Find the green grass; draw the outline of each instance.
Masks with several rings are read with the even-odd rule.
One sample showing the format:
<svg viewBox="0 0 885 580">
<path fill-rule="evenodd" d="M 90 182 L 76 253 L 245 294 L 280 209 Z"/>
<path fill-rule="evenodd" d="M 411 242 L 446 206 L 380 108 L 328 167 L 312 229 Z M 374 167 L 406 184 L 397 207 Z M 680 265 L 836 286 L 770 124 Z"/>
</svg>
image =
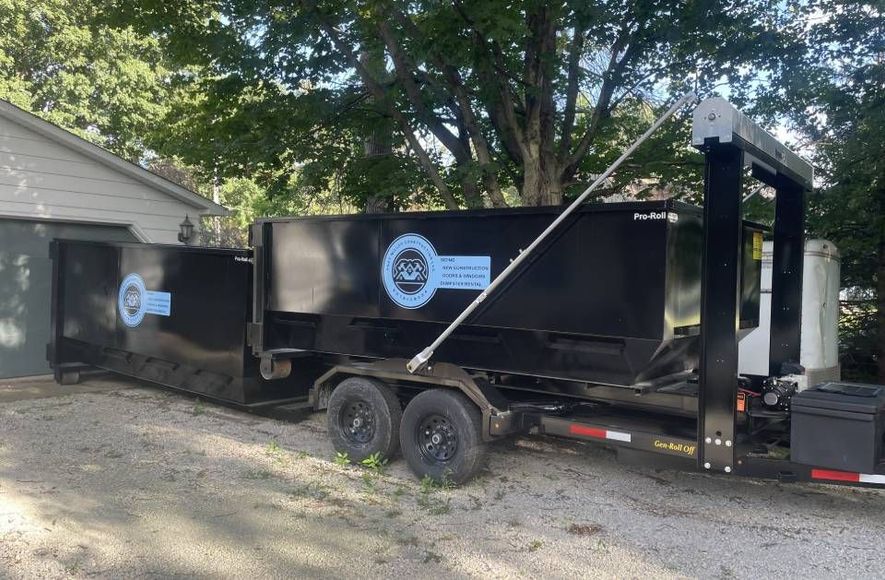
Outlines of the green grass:
<svg viewBox="0 0 885 580">
<path fill-rule="evenodd" d="M 377 473 L 382 474 L 386 468 L 388 460 L 382 456 L 380 452 L 376 452 L 363 459 L 360 463 L 360 465 Z"/>
<path fill-rule="evenodd" d="M 272 478 L 272 472 L 265 470 L 248 470 L 244 475 L 244 479 L 255 480 L 266 480 Z"/>
<path fill-rule="evenodd" d="M 329 497 L 330 493 L 329 488 L 319 483 L 313 482 L 296 487 L 290 492 L 293 497 L 310 499 L 323 500 Z"/>
<path fill-rule="evenodd" d="M 426 474 L 420 481 L 420 491 L 422 494 L 426 494 L 442 490 L 454 489 L 455 485 L 446 475 L 441 480 L 437 480 Z"/>
<path fill-rule="evenodd" d="M 366 492 L 369 493 L 374 493 L 377 491 L 377 487 L 376 474 L 373 472 L 367 472 L 362 474 L 361 478 Z"/>
<path fill-rule="evenodd" d="M 417 500 L 417 505 L 431 515 L 437 516 L 446 514 L 451 511 L 451 498 L 442 499 L 426 494 L 421 494 Z"/>
</svg>

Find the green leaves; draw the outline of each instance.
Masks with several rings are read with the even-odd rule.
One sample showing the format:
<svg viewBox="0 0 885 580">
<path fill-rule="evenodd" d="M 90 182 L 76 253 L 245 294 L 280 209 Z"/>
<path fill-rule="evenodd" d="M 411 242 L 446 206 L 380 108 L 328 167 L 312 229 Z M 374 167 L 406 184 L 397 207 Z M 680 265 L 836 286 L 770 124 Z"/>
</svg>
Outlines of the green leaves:
<svg viewBox="0 0 885 580">
<path fill-rule="evenodd" d="M 137 33 L 130 27 L 112 27 L 102 22 L 101 15 L 107 4 L 103 2 L 76 2 L 72 0 L 0 0 L 0 96 L 55 123 L 130 159 L 137 159 L 144 150 L 143 137 L 165 115 L 168 92 L 168 74 L 158 40 Z"/>
<path fill-rule="evenodd" d="M 247 176 L 268 185 L 275 193 L 298 194 L 281 186 L 298 166 L 300 184 L 313 189 L 332 182 L 357 206 L 388 198 L 390 208 L 410 207 L 420 200 L 436 207 L 449 193 L 463 204 L 503 203 L 502 191 L 520 190 L 522 202 L 556 201 L 561 192 L 584 185 L 648 116 L 648 104 L 667 101 L 666 93 L 682 91 L 681 80 L 695 73 L 709 86 L 724 75 L 739 83 L 774 66 L 776 45 L 789 46 L 789 16 L 780 5 L 766 0 L 625 3 L 614 1 L 548 3 L 535 0 L 437 3 L 423 0 L 417 2 L 332 0 L 291 3 L 268 0 L 190 0 L 173 4 L 151 0 L 115 4 L 115 21 L 152 32 L 178 65 L 194 72 L 177 78 L 190 86 L 155 142 L 157 148 L 223 177 Z M 667 130 L 645 154 L 640 168 L 649 168 L 666 153 L 678 152 L 674 140 L 684 134 Z M 383 158 L 366 155 L 367 145 L 383 126 L 389 149 Z M 674 167 L 658 164 L 655 178 L 686 180 Z"/>
<path fill-rule="evenodd" d="M 882 59 L 885 48 L 885 9 L 880 2 L 853 2 L 842 0 L 817 0 L 790 4 L 805 22 L 801 31 L 802 49 L 788 56 L 791 66 L 780 67 L 769 86 L 764 88 L 760 106 L 789 118 L 794 129 L 803 136 L 815 164 L 818 189 L 809 199 L 808 230 L 810 235 L 835 242 L 841 253 L 841 276 L 848 300 L 843 297 L 842 339 L 844 376 L 869 381 L 872 375 L 870 361 L 879 362 L 879 380 L 885 380 L 885 210 L 885 64 Z M 858 296 L 866 297 L 862 305 L 854 299 Z"/>
</svg>

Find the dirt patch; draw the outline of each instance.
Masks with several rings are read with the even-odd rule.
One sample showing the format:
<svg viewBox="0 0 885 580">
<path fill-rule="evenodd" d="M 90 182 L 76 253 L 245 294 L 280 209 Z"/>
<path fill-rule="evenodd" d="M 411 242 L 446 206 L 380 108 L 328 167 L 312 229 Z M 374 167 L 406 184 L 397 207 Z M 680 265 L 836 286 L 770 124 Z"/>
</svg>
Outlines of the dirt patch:
<svg viewBox="0 0 885 580">
<path fill-rule="evenodd" d="M 571 534 L 581 536 L 594 536 L 602 531 L 602 526 L 595 524 L 578 524 L 572 523 L 566 530 Z"/>
<path fill-rule="evenodd" d="M 5 577 L 301 576 L 318 577 L 386 576 L 511 578 L 516 577 L 756 577 L 762 564 L 767 575 L 881 577 L 885 571 L 878 554 L 885 539 L 885 492 L 799 484 L 792 486 L 734 478 L 626 468 L 603 448 L 546 438 L 526 438 L 495 447 L 487 471 L 471 484 L 453 490 L 417 482 L 400 458 L 374 470 L 335 464 L 335 453 L 326 439 L 323 414 L 311 415 L 299 423 L 272 420 L 205 403 L 175 393 L 128 385 L 124 389 L 0 403 L 0 569 Z"/>
</svg>

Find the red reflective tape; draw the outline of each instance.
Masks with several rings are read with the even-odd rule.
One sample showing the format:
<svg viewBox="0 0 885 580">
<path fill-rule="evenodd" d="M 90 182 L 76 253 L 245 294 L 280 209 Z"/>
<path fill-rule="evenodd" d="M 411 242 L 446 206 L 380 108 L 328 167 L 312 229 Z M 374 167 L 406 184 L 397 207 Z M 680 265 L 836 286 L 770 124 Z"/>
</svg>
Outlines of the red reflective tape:
<svg viewBox="0 0 885 580">
<path fill-rule="evenodd" d="M 861 480 L 861 474 L 857 473 L 847 472 L 832 470 L 812 469 L 811 474 L 812 479 L 818 479 L 836 481 L 841 481 L 859 483 Z"/>
<path fill-rule="evenodd" d="M 577 424 L 571 424 L 569 430 L 571 434 L 585 436 L 602 439 L 606 439 L 606 430 Z"/>
</svg>

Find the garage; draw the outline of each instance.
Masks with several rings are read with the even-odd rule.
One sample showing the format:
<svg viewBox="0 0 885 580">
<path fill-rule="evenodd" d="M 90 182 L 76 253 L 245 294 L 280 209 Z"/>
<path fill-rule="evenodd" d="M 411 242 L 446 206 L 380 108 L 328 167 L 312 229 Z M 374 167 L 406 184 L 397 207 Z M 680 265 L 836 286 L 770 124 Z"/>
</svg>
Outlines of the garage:
<svg viewBox="0 0 885 580">
<path fill-rule="evenodd" d="M 45 355 L 45 347 L 49 338 L 49 316 L 51 265 L 48 252 L 50 239 L 57 238 L 104 241 L 138 241 L 126 227 L 0 219 L 0 304 L 0 378 L 46 374 L 49 370 Z"/>
<path fill-rule="evenodd" d="M 201 196 L 142 168 L 0 99 L 0 379 L 47 374 L 46 348 L 49 332 L 51 262 L 49 256 L 49 242 L 55 238 L 102 241 L 179 244 L 180 224 L 186 220 L 199 226 L 200 217 L 227 215 L 224 208 Z M 185 242 L 193 244 L 199 240 L 199 231 Z"/>
</svg>

